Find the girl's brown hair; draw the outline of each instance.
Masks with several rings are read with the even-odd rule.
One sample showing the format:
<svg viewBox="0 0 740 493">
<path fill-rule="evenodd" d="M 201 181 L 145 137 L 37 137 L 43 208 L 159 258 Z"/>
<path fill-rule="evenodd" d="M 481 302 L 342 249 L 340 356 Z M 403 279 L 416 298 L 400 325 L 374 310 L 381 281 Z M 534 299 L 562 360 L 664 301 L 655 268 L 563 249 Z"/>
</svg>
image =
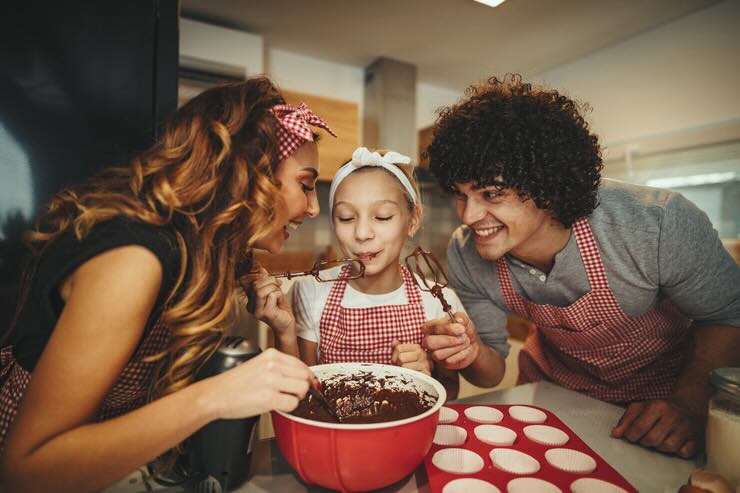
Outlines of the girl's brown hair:
<svg viewBox="0 0 740 493">
<path fill-rule="evenodd" d="M 80 240 L 98 223 L 120 216 L 145 223 L 169 227 L 176 234 L 181 260 L 179 275 L 166 303 L 160 320 L 169 327 L 173 338 L 167 350 L 153 357 L 159 364 L 151 395 L 157 397 L 177 391 L 190 383 L 198 367 L 216 348 L 222 336 L 223 326 L 232 307 L 233 292 L 240 269 L 247 265 L 253 244 L 268 234 L 282 200 L 273 174 L 278 163 L 278 138 L 270 108 L 285 101 L 275 86 L 266 78 L 255 78 L 242 82 L 230 83 L 207 90 L 184 105 L 167 120 L 160 141 L 125 167 L 107 169 L 84 185 L 63 191 L 54 196 L 37 229 L 25 235 L 37 259 L 60 235 L 70 231 Z"/>
</svg>

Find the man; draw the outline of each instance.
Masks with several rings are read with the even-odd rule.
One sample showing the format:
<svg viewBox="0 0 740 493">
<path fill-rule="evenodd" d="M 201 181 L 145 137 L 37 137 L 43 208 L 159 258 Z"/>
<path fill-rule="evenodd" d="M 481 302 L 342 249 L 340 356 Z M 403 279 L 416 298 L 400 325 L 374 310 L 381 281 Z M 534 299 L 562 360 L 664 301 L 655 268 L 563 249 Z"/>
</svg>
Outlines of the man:
<svg viewBox="0 0 740 493">
<path fill-rule="evenodd" d="M 528 336 L 519 357 L 520 383 L 545 379 L 596 398 L 629 406 L 611 435 L 685 457 L 693 456 L 703 433 L 708 397 L 708 376 L 713 368 L 740 365 L 740 269 L 725 250 L 705 214 L 678 193 L 600 179 L 602 161 L 598 138 L 589 131 L 578 104 L 555 91 L 532 87 L 516 75 L 470 88 L 464 101 L 443 110 L 435 126 L 433 142 L 427 150 L 431 170 L 443 188 L 454 193 L 457 213 L 464 224 L 453 235 L 448 250 L 449 277 L 473 322 L 467 329 L 470 336 L 475 326 L 480 337 L 470 337 L 468 353 L 476 354 L 481 341 L 499 341 L 506 337 L 506 314 L 514 313 L 533 321 L 537 328 Z M 459 324 L 438 324 L 428 328 L 427 347 L 438 364 L 445 366 L 452 335 L 460 335 Z"/>
</svg>

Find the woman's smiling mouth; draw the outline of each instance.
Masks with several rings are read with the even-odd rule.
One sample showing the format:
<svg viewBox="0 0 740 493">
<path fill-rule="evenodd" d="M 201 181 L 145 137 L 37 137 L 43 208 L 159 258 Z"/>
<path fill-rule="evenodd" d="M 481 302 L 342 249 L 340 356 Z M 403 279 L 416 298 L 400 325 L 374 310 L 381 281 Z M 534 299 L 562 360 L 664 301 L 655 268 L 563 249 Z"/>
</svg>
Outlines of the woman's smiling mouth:
<svg viewBox="0 0 740 493">
<path fill-rule="evenodd" d="M 283 227 L 284 239 L 286 239 L 290 236 L 290 232 L 292 231 L 296 231 L 301 224 L 301 223 L 291 221 Z"/>
</svg>

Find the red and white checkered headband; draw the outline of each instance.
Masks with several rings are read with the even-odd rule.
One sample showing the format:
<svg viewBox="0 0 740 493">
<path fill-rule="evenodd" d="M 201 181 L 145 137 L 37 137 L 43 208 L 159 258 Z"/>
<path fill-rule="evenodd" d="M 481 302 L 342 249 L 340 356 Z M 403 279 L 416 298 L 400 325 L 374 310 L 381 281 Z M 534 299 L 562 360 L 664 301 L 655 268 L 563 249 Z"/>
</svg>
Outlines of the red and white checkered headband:
<svg viewBox="0 0 740 493">
<path fill-rule="evenodd" d="M 306 104 L 302 102 L 295 106 L 284 104 L 273 106 L 270 110 L 276 118 L 278 122 L 277 132 L 279 143 L 279 159 L 281 161 L 292 155 L 301 145 L 308 141 L 313 141 L 313 132 L 308 126 L 313 126 L 323 128 L 330 134 L 336 138 L 336 135 L 327 123 L 310 110 Z"/>
</svg>

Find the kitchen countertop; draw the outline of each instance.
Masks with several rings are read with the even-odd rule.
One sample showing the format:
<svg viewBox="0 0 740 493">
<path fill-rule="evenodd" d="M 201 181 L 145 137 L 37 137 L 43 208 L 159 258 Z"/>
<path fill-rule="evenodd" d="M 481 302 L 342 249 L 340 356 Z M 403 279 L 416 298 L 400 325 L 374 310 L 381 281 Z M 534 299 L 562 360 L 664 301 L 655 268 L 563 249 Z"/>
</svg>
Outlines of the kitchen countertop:
<svg viewBox="0 0 740 493">
<path fill-rule="evenodd" d="M 539 382 L 481 394 L 455 402 L 462 403 L 499 404 L 532 404 L 552 411 L 597 453 L 629 481 L 641 493 L 675 493 L 693 470 L 701 465 L 701 459 L 685 460 L 646 449 L 622 440 L 610 438 L 609 432 L 623 412 L 622 408 L 594 399 L 547 382 Z M 256 493 L 271 492 L 292 493 L 329 491 L 319 487 L 303 484 L 280 454 L 275 439 L 259 441 L 254 452 L 251 479 L 235 492 L 240 493 Z M 180 487 L 166 487 L 155 484 L 142 469 L 133 473 L 105 490 L 104 493 L 141 493 L 151 491 L 177 493 L 187 491 Z M 413 474 L 397 483 L 380 491 L 390 493 L 429 492 L 424 466 L 420 465 Z"/>
</svg>

